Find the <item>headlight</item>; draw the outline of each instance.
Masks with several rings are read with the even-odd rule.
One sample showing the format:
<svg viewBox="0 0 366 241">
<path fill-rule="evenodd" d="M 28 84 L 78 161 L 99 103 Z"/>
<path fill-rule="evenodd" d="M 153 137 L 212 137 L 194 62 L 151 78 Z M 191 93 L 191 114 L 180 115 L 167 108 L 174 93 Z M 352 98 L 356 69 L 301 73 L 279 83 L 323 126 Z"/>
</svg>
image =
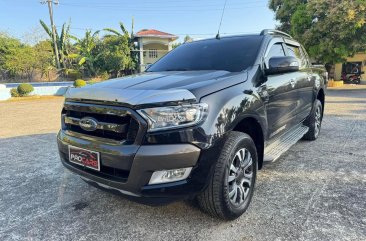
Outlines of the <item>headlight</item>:
<svg viewBox="0 0 366 241">
<path fill-rule="evenodd" d="M 206 116 L 208 108 L 208 105 L 204 103 L 199 104 L 185 105 L 165 107 L 150 108 L 146 109 L 138 110 L 138 113 L 144 117 L 147 121 L 149 125 L 149 132 L 171 129 L 176 128 L 186 127 L 195 125 L 203 121 Z"/>
</svg>

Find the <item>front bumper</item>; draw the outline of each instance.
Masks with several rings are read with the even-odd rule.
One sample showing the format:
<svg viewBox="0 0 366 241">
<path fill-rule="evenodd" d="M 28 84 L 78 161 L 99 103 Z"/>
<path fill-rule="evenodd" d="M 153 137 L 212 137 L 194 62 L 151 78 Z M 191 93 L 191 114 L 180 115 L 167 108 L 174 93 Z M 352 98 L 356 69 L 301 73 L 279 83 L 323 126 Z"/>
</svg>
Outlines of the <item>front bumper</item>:
<svg viewBox="0 0 366 241">
<path fill-rule="evenodd" d="M 102 142 L 87 140 L 83 138 L 67 135 L 62 129 L 57 136 L 60 157 L 63 164 L 66 168 L 82 177 L 86 182 L 103 189 L 131 197 L 138 202 L 140 198 L 143 203 L 164 203 L 193 196 L 202 190 L 206 182 L 208 171 L 204 169 L 206 165 L 198 165 L 201 153 L 201 149 L 193 145 L 189 144 L 151 145 L 115 145 Z M 70 145 L 94 151 L 100 152 L 101 172 L 96 171 L 76 165 L 70 162 L 68 156 L 68 145 Z M 164 184 L 148 185 L 151 176 L 154 171 L 180 168 L 193 167 L 191 174 L 187 179 L 182 181 Z"/>
</svg>

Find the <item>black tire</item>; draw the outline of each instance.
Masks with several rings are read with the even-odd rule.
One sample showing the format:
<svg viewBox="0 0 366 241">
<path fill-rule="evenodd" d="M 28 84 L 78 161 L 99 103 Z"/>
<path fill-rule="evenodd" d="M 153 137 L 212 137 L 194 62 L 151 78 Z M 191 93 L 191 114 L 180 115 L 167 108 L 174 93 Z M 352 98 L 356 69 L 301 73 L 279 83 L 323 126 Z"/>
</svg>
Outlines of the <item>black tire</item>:
<svg viewBox="0 0 366 241">
<path fill-rule="evenodd" d="M 201 209 L 212 216 L 227 220 L 234 220 L 243 214 L 247 209 L 252 199 L 255 183 L 258 166 L 258 157 L 255 145 L 250 136 L 244 133 L 232 131 L 230 132 L 227 140 L 224 145 L 214 168 L 213 174 L 208 185 L 204 191 L 197 197 L 198 203 Z M 236 172 L 232 172 L 231 165 L 240 163 Z M 235 176 L 235 180 L 230 182 L 229 179 Z M 240 182 L 241 177 L 246 180 L 246 181 Z M 245 182 L 250 180 L 247 178 L 251 175 L 250 182 Z M 240 159 L 237 154 L 238 154 L 244 158 Z M 229 198 L 229 190 L 232 196 Z M 235 196 L 231 193 L 235 192 Z M 238 200 L 238 204 L 234 203 Z M 242 155 L 239 153 L 246 153 Z M 245 165 L 247 159 L 249 160 Z"/>
<path fill-rule="evenodd" d="M 311 114 L 307 118 L 304 123 L 305 126 L 309 127 L 309 131 L 304 135 L 303 139 L 313 141 L 317 139 L 320 133 L 323 116 L 323 107 L 321 102 L 317 99 L 314 103 Z M 319 114 L 320 112 L 320 116 L 319 118 Z"/>
</svg>

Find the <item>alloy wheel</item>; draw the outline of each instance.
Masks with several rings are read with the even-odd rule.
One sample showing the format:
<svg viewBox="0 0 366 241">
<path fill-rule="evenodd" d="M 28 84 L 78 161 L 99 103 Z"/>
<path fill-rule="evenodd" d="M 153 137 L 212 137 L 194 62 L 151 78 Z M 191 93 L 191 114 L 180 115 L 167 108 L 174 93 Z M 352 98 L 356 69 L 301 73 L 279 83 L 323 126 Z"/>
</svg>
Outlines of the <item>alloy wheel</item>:
<svg viewBox="0 0 366 241">
<path fill-rule="evenodd" d="M 320 106 L 318 106 L 315 113 L 315 136 L 317 137 L 319 134 L 321 126 L 322 116 L 322 111 Z"/>
<path fill-rule="evenodd" d="M 230 164 L 229 169 L 229 174 L 227 180 L 229 188 L 229 198 L 231 203 L 235 206 L 239 206 L 243 204 L 248 198 L 252 187 L 253 171 L 253 161 L 252 157 L 250 153 L 247 149 L 243 148 L 236 153 Z"/>
</svg>

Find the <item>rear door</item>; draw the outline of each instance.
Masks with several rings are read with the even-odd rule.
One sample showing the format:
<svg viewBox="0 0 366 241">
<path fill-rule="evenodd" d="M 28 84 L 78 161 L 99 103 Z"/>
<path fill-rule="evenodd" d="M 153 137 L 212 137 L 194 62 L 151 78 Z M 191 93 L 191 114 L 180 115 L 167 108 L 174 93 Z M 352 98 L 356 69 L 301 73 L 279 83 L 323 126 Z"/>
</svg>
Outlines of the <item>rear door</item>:
<svg viewBox="0 0 366 241">
<path fill-rule="evenodd" d="M 308 59 L 306 54 L 301 45 L 295 42 L 290 40 L 291 41 L 286 41 L 286 45 L 287 55 L 292 56 L 298 59 L 300 66 L 300 71 L 293 73 L 296 83 L 295 86 L 298 96 L 297 100 L 296 121 L 298 123 L 300 123 L 310 114 L 313 102 L 314 79 L 312 73 Z"/>
<path fill-rule="evenodd" d="M 296 121 L 296 116 L 297 94 L 294 81 L 293 82 L 294 74 L 292 73 L 287 73 L 283 74 L 269 75 L 266 82 L 260 86 L 259 91 L 265 91 L 267 97 L 266 102 L 267 118 L 269 131 L 268 132 L 268 138 L 271 138 L 281 134 L 293 127 Z M 269 45 L 265 57 L 265 65 L 268 66 L 268 62 L 271 57 L 278 57 L 285 56 L 285 45 L 281 42 L 276 42 Z"/>
</svg>

